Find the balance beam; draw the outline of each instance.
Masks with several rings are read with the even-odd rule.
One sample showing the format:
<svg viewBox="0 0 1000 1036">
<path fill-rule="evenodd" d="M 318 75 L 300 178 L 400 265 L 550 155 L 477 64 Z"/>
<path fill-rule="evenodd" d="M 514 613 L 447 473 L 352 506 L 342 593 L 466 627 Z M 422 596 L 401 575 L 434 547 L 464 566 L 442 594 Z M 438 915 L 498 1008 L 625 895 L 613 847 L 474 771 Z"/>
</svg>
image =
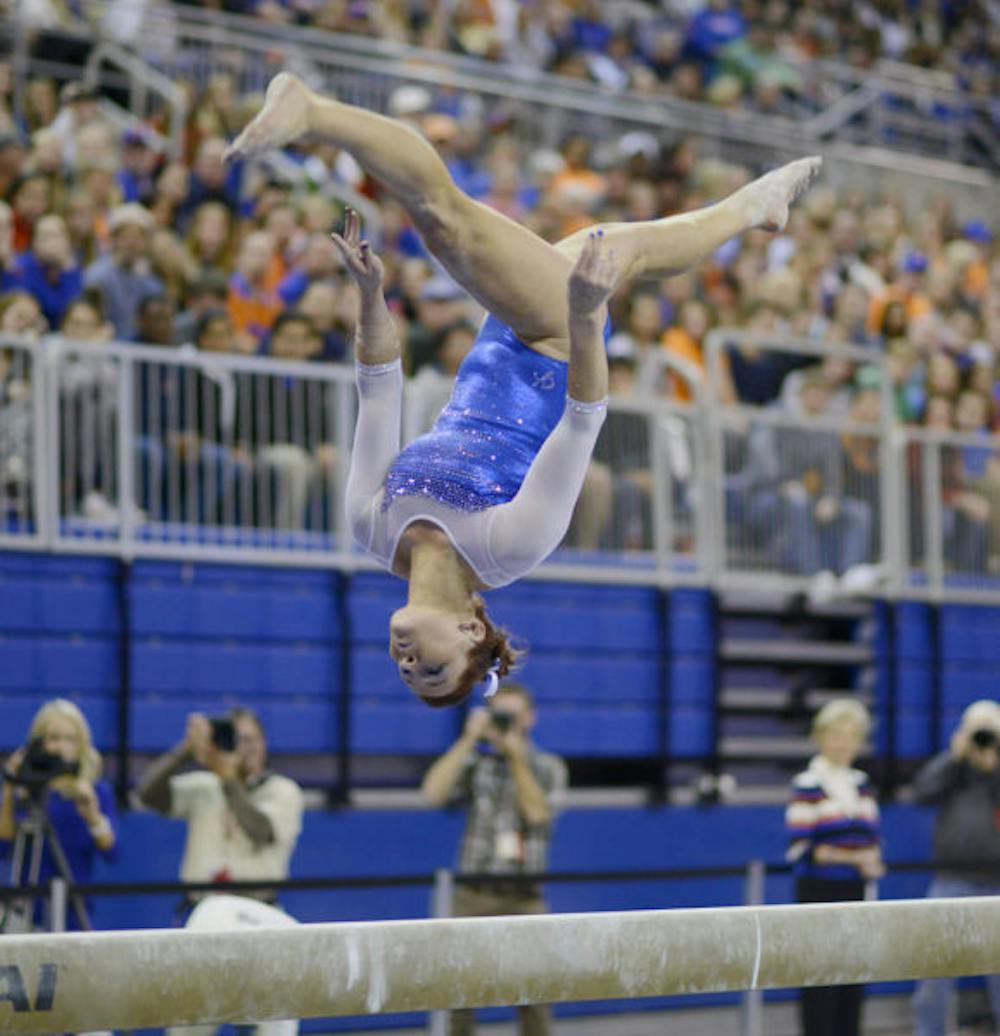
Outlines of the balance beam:
<svg viewBox="0 0 1000 1036">
<path fill-rule="evenodd" d="M 0 940 L 0 1034 L 33 1034 L 427 1010 L 432 1009 L 621 998 L 1000 973 L 1000 897 L 973 898 L 545 915 L 537 916 L 304 925 L 290 928 L 210 932 L 167 930 L 3 936 Z"/>
</svg>

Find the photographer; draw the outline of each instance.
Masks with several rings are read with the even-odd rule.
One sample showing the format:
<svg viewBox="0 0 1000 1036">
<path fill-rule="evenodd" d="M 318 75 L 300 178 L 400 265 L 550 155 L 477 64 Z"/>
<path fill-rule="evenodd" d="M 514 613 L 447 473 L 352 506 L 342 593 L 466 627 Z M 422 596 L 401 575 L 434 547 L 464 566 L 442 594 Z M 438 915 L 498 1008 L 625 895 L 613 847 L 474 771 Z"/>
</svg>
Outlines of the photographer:
<svg viewBox="0 0 1000 1036">
<path fill-rule="evenodd" d="M 436 806 L 466 807 L 467 817 L 459 868 L 464 874 L 503 875 L 542 875 L 547 865 L 554 820 L 567 786 L 567 770 L 562 758 L 540 751 L 529 738 L 537 719 L 530 691 L 514 683 L 501 686 L 488 707 L 472 710 L 459 740 L 431 766 L 422 783 L 423 795 Z M 547 909 L 539 883 L 493 883 L 488 880 L 474 885 L 458 884 L 454 901 L 454 916 L 486 916 L 544 913 Z M 543 1036 L 549 1032 L 549 1009 L 542 1004 L 519 1007 L 521 1032 L 527 1036 Z M 463 1036 L 473 1031 L 473 1011 L 451 1012 L 451 1034 Z"/>
<path fill-rule="evenodd" d="M 303 805 L 301 789 L 294 781 L 268 771 L 266 736 L 258 716 L 248 709 L 233 709 L 226 718 L 211 720 L 198 712 L 189 716 L 185 738 L 178 746 L 153 763 L 138 786 L 138 798 L 146 806 L 168 816 L 187 820 L 188 830 L 180 877 L 184 882 L 282 880 L 288 877 L 290 859 L 301 829 Z M 274 893 L 267 890 L 247 894 L 268 902 L 274 902 Z M 179 772 L 193 762 L 202 769 L 184 773 Z"/>
<path fill-rule="evenodd" d="M 34 717 L 26 746 L 11 754 L 4 768 L 2 796 L 0 800 L 0 854 L 9 854 L 21 828 L 35 810 L 41 810 L 51 825 L 51 832 L 63 850 L 72 880 L 80 884 L 91 880 L 98 853 L 110 858 L 116 846 L 116 813 L 113 795 L 108 782 L 100 778 L 102 760 L 92 743 L 89 724 L 77 706 L 68 700 L 56 699 L 45 704 Z M 40 885 L 62 875 L 48 837 L 46 838 L 37 881 Z M 43 927 L 43 901 L 34 904 L 32 917 L 23 919 L 26 927 Z M 69 910 L 65 921 L 70 930 L 82 927 L 76 910 Z M 4 928 L 9 931 L 16 922 L 8 915 Z M 18 884 L 27 884 L 27 875 L 15 875 Z"/>
<path fill-rule="evenodd" d="M 934 830 L 934 858 L 936 873 L 928 893 L 928 897 L 993 896 L 1000 894 L 1000 704 L 984 699 L 967 707 L 949 748 L 926 764 L 916 776 L 913 787 L 918 802 L 939 807 Z M 918 983 L 914 1003 L 916 1036 L 942 1036 L 949 1031 L 952 979 L 928 979 Z M 1000 1021 L 1000 974 L 985 979 L 995 1019 Z"/>
</svg>

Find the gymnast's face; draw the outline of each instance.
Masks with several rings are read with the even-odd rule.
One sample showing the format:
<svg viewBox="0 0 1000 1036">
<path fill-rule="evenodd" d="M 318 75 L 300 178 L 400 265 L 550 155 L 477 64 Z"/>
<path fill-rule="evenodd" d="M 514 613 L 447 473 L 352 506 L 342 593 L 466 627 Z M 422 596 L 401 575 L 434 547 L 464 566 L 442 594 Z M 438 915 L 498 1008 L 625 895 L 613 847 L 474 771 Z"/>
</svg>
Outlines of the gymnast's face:
<svg viewBox="0 0 1000 1036">
<path fill-rule="evenodd" d="M 485 637 L 486 630 L 481 620 L 467 614 L 459 615 L 431 607 L 408 605 L 394 612 L 390 621 L 390 655 L 398 664 L 401 679 L 419 696 L 429 699 L 449 694 L 455 687 L 466 667 L 468 650 Z"/>
</svg>

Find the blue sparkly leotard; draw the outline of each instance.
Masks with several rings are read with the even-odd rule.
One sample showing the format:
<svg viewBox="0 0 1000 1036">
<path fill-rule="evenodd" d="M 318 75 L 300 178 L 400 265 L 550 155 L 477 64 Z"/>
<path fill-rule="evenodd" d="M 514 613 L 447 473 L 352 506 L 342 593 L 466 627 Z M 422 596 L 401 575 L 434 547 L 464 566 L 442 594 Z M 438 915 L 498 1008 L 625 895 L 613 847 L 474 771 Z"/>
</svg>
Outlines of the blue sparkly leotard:
<svg viewBox="0 0 1000 1036">
<path fill-rule="evenodd" d="M 568 364 L 530 349 L 501 321 L 489 316 L 459 372 L 451 399 L 430 431 L 399 452 L 402 376 L 399 361 L 376 367 L 358 365 L 359 414 L 347 491 L 348 516 L 356 543 L 391 569 L 400 537 L 412 521 L 429 521 L 443 529 L 486 587 L 505 585 L 532 569 L 554 549 L 565 534 L 606 409 L 606 402 L 581 403 L 566 396 Z"/>
<path fill-rule="evenodd" d="M 564 413 L 567 383 L 567 363 L 534 351 L 517 338 L 511 328 L 490 315 L 486 320 L 472 349 L 460 367 L 451 398 L 430 431 L 407 445 L 392 464 L 386 477 L 382 507 L 387 509 L 395 498 L 420 494 L 462 511 L 480 510 L 510 501 L 517 494 L 532 462 Z"/>
</svg>

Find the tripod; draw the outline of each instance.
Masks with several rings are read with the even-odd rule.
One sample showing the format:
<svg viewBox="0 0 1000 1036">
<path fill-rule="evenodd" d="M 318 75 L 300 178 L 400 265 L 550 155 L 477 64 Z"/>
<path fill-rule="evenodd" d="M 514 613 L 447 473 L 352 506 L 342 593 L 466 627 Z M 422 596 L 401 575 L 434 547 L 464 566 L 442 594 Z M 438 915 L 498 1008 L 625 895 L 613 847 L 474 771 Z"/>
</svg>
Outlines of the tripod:
<svg viewBox="0 0 1000 1036">
<path fill-rule="evenodd" d="M 72 889 L 75 882 L 62 845 L 46 809 L 48 789 L 43 786 L 27 788 L 28 815 L 18 823 L 11 855 L 10 882 L 11 887 L 34 887 L 39 884 L 43 854 L 47 844 L 59 876 L 65 882 L 68 889 Z M 34 901 L 30 899 L 10 902 L 4 921 L 4 930 L 9 934 L 13 932 L 30 932 L 34 930 Z M 92 930 L 89 915 L 82 897 L 71 891 L 69 899 L 81 930 Z"/>
</svg>

